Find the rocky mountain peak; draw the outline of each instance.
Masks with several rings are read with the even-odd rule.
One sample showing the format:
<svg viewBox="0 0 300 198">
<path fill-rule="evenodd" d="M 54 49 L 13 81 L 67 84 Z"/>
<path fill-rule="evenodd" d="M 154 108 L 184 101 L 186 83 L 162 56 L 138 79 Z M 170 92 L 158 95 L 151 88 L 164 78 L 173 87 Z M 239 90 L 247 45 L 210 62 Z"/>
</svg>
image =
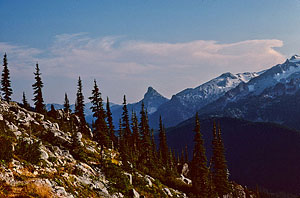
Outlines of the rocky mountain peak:
<svg viewBox="0 0 300 198">
<path fill-rule="evenodd" d="M 296 62 L 300 61 L 300 56 L 296 54 L 294 55 L 288 60 L 293 61 L 298 61 Z"/>
<path fill-rule="evenodd" d="M 153 87 L 149 86 L 146 93 L 144 95 L 144 99 L 147 99 L 155 97 L 164 98 L 161 94 L 156 91 Z"/>
<path fill-rule="evenodd" d="M 222 74 L 217 78 L 229 78 L 236 79 L 237 77 L 233 74 L 229 72 L 227 72 Z"/>
</svg>

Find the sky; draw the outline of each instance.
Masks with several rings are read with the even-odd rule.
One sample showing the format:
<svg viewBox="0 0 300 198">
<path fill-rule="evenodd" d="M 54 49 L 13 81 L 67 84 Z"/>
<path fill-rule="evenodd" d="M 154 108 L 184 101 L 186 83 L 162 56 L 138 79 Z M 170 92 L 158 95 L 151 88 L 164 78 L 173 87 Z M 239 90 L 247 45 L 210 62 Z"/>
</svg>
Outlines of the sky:
<svg viewBox="0 0 300 198">
<path fill-rule="evenodd" d="M 22 1 L 10 0 L 0 0 L 0 55 L 7 53 L 13 91 L 13 100 L 21 101 L 23 90 L 30 101 L 33 97 L 32 85 L 34 81 L 33 71 L 38 61 L 42 74 L 44 99 L 46 103 L 63 103 L 65 91 L 68 95 L 71 103 L 75 101 L 78 77 L 82 77 L 84 95 L 87 103 L 93 87 L 93 79 L 97 80 L 103 98 L 109 97 L 112 102 L 121 103 L 125 93 L 129 102 L 136 102 L 143 98 L 148 86 L 152 86 L 157 91 L 168 98 L 182 90 L 195 87 L 226 72 L 236 73 L 261 71 L 281 62 L 300 51 L 300 0 L 191 0 L 187 1 L 177 0 L 127 0 L 94 0 L 53 0 L 49 1 L 31 0 Z"/>
</svg>

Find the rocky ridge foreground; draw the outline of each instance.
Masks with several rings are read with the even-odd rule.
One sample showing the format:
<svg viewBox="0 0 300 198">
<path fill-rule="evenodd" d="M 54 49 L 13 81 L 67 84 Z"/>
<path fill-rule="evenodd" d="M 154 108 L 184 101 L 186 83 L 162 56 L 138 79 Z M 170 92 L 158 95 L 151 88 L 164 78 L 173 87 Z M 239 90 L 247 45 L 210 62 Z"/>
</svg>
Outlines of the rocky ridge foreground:
<svg viewBox="0 0 300 198">
<path fill-rule="evenodd" d="M 75 132 L 77 141 L 82 147 L 86 156 L 78 157 L 74 151 L 70 150 L 72 143 L 72 135 L 70 131 L 63 131 L 58 123 L 54 123 L 47 119 L 41 114 L 29 111 L 19 106 L 13 102 L 9 104 L 0 100 L 0 111 L 1 135 L 7 134 L 12 140 L 13 151 L 15 152 L 17 145 L 21 142 L 33 143 L 38 142 L 38 148 L 40 152 L 40 160 L 35 164 L 29 163 L 20 155 L 13 154 L 13 159 L 9 162 L 1 161 L 0 170 L 0 197 L 27 197 L 77 197 L 81 196 L 88 197 L 125 197 L 116 189 L 112 189 L 111 182 L 105 176 L 99 160 L 101 158 L 100 151 L 96 143 L 85 137 L 79 132 Z M 167 196 L 185 197 L 185 194 L 160 184 L 158 188 L 158 181 L 151 177 L 140 173 L 131 174 L 123 172 L 123 174 L 128 181 L 128 185 L 132 188 L 133 197 L 139 197 L 139 194 L 132 184 L 134 178 L 138 177 L 143 180 L 149 188 L 156 188 Z M 104 160 L 109 160 L 116 164 L 121 164 L 118 158 L 118 153 L 110 149 L 106 149 L 102 156 Z M 75 115 L 67 115 L 61 110 L 57 112 L 58 118 L 68 120 L 72 118 L 77 120 Z"/>
<path fill-rule="evenodd" d="M 77 116 L 64 113 L 63 110 L 56 111 L 54 115 L 50 117 L 24 109 L 14 102 L 8 103 L 0 100 L 0 157 L 11 157 L 0 162 L 0 197 L 66 197 L 70 198 L 75 197 L 144 197 L 187 197 L 185 193 L 161 184 L 159 180 L 143 174 L 139 172 L 130 173 L 124 172 L 121 168 L 122 161 L 119 158 L 119 153 L 111 149 L 105 149 L 102 154 L 96 142 L 92 141 L 87 135 L 82 135 L 79 131 L 79 120 Z M 244 189 L 239 185 L 233 185 L 235 192 L 239 194 L 239 197 L 246 197 Z M 190 183 L 192 182 L 182 175 L 177 181 Z M 74 149 L 74 143 L 78 146 Z M 91 133 L 90 128 L 86 129 Z"/>
</svg>

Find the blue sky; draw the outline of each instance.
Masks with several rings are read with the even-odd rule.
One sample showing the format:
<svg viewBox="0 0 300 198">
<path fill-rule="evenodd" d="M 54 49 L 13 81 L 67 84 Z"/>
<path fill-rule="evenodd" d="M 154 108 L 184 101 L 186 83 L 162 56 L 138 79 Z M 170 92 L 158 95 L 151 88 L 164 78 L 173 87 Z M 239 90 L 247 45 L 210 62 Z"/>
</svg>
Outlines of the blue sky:
<svg viewBox="0 0 300 198">
<path fill-rule="evenodd" d="M 96 78 L 102 89 L 103 96 L 109 96 L 113 102 L 121 102 L 123 93 L 128 95 L 128 101 L 133 102 L 142 98 L 147 86 L 152 86 L 164 95 L 168 97 L 188 87 L 194 87 L 227 71 L 231 72 L 258 71 L 269 67 L 300 51 L 300 0 L 238 0 L 156 1 L 145 0 L 127 1 L 104 1 L 54 0 L 50 1 L 30 0 L 26 1 L 0 0 L 0 28 L 0 54 L 7 52 L 11 69 L 15 100 L 20 100 L 23 89 L 30 99 L 32 98 L 32 74 L 35 62 L 39 61 L 45 83 L 45 96 L 46 102 L 62 102 L 65 91 L 69 93 L 71 101 L 75 100 L 76 82 L 79 75 L 83 77 L 86 99 L 91 93 L 93 78 Z"/>
</svg>

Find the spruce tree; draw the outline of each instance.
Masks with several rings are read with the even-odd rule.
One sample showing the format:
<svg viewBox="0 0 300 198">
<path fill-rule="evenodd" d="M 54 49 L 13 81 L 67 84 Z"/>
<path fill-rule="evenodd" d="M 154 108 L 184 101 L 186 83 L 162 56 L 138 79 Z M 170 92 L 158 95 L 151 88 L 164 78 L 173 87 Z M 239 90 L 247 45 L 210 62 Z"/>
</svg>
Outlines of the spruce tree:
<svg viewBox="0 0 300 198">
<path fill-rule="evenodd" d="M 193 152 L 193 158 L 191 164 L 191 170 L 192 182 L 193 190 L 194 194 L 198 197 L 205 198 L 208 196 L 209 189 L 208 182 L 209 171 L 207 167 L 207 159 L 205 154 L 205 150 L 204 143 L 201 132 L 200 131 L 200 125 L 198 116 L 198 112 L 196 115 L 195 127 L 194 130 L 196 134 L 195 135 L 194 140 L 195 144 Z"/>
<path fill-rule="evenodd" d="M 23 94 L 22 100 L 23 106 L 25 109 L 29 109 L 30 107 L 30 106 L 28 102 L 24 91 Z"/>
<path fill-rule="evenodd" d="M 155 162 L 158 161 L 159 158 L 157 154 L 156 146 L 154 136 L 154 131 L 155 130 L 151 129 L 151 136 L 150 134 L 151 141 L 152 151 L 152 155 L 153 159 Z M 167 158 L 167 162 L 168 160 L 170 158 Z M 169 157 L 168 155 L 167 157 Z"/>
<path fill-rule="evenodd" d="M 160 115 L 159 122 L 159 152 L 161 159 L 162 163 L 166 165 L 167 164 L 168 156 L 168 148 L 167 144 L 166 135 L 165 129 L 163 125 L 161 116 Z"/>
<path fill-rule="evenodd" d="M 119 119 L 119 123 L 118 136 L 117 141 L 118 139 L 118 147 L 122 146 L 121 145 L 121 140 L 123 136 L 122 132 L 123 134 L 122 129 L 122 121 L 123 120 Z"/>
<path fill-rule="evenodd" d="M 80 76 L 78 80 L 77 91 L 75 105 L 75 115 L 78 116 L 78 117 L 80 121 L 79 125 L 79 129 L 81 132 L 81 133 L 85 134 L 89 137 L 90 137 L 90 133 L 89 129 L 86 124 L 84 109 L 85 109 L 84 98 L 82 90 L 82 82 Z"/>
<path fill-rule="evenodd" d="M 113 147 L 117 148 L 118 146 L 117 137 L 115 135 L 115 131 L 113 123 L 112 114 L 110 108 L 110 104 L 109 99 L 107 96 L 106 111 L 107 119 L 108 127 L 108 131 L 110 139 L 112 142 Z"/>
<path fill-rule="evenodd" d="M 51 108 L 49 112 L 47 114 L 49 117 L 56 118 L 56 111 L 53 104 L 51 104 Z"/>
<path fill-rule="evenodd" d="M 184 153 L 184 148 L 182 148 L 180 158 L 180 163 L 182 166 L 185 162 Z"/>
<path fill-rule="evenodd" d="M 133 149 L 135 152 L 135 156 L 133 157 L 138 158 L 140 151 L 139 152 L 140 144 L 140 137 L 139 130 L 138 119 L 135 112 L 133 110 L 132 115 L 132 143 Z"/>
<path fill-rule="evenodd" d="M 125 143 L 128 145 L 130 141 L 131 132 L 130 127 L 128 111 L 127 107 L 126 96 L 124 95 L 123 101 L 123 105 L 122 122 L 123 134 Z"/>
<path fill-rule="evenodd" d="M 7 57 L 6 53 L 4 54 L 3 63 L 3 69 L 1 83 L 2 86 L 1 89 L 4 100 L 8 102 L 11 100 L 12 91 L 10 79 L 10 73 L 8 68 Z"/>
<path fill-rule="evenodd" d="M 82 82 L 80 77 L 79 76 L 77 88 L 77 92 L 75 104 L 75 113 L 79 118 L 81 122 L 82 125 L 85 125 L 86 122 L 85 119 L 84 107 L 85 107 L 84 101 L 84 97 L 82 91 Z"/>
<path fill-rule="evenodd" d="M 130 167 L 128 163 L 128 161 L 132 161 L 132 151 L 130 147 L 131 131 L 129 121 L 128 109 L 127 108 L 126 96 L 124 95 L 123 101 L 123 105 L 122 122 L 122 133 L 120 141 L 120 150 L 122 159 L 125 166 L 125 169 L 129 169 Z"/>
<path fill-rule="evenodd" d="M 140 114 L 141 116 L 141 120 L 139 125 L 140 129 L 141 137 L 141 144 L 142 152 L 140 158 L 141 165 L 144 165 L 148 166 L 148 169 L 151 165 L 152 161 L 151 142 L 150 135 L 150 131 L 148 121 L 147 112 L 144 108 L 144 103 L 142 102 L 141 110 Z"/>
<path fill-rule="evenodd" d="M 188 163 L 189 162 L 188 155 L 188 148 L 186 144 L 185 149 L 185 157 L 184 155 L 185 159 L 185 163 Z"/>
<path fill-rule="evenodd" d="M 71 111 L 70 108 L 69 100 L 66 92 L 65 94 L 64 105 L 64 109 L 65 113 L 67 113 Z"/>
<path fill-rule="evenodd" d="M 106 115 L 105 111 L 103 107 L 103 102 L 96 80 L 94 80 L 94 88 L 92 91 L 92 96 L 88 98 L 90 99 L 92 104 L 91 109 L 93 113 L 93 117 L 95 117 L 95 124 L 94 139 L 101 145 L 101 149 L 103 149 L 103 146 L 108 146 L 110 141 L 109 142 L 108 130 L 107 125 L 105 119 L 106 119 Z"/>
<path fill-rule="evenodd" d="M 229 184 L 227 171 L 228 171 L 225 158 L 224 147 L 223 142 L 221 137 L 221 133 L 220 126 L 217 132 L 217 130 L 216 124 L 214 120 L 213 127 L 213 139 L 212 144 L 213 148 L 212 165 L 212 177 L 214 185 L 215 188 L 218 194 L 218 196 L 222 196 L 227 194 L 230 193 L 230 186 Z"/>
<path fill-rule="evenodd" d="M 42 93 L 43 83 L 41 79 L 41 75 L 38 63 L 36 65 L 36 72 L 34 73 L 35 77 L 35 81 L 36 81 L 32 86 L 34 90 L 34 97 L 33 99 L 35 107 L 36 112 L 40 113 L 44 113 L 46 112 L 44 102 Z"/>
</svg>

